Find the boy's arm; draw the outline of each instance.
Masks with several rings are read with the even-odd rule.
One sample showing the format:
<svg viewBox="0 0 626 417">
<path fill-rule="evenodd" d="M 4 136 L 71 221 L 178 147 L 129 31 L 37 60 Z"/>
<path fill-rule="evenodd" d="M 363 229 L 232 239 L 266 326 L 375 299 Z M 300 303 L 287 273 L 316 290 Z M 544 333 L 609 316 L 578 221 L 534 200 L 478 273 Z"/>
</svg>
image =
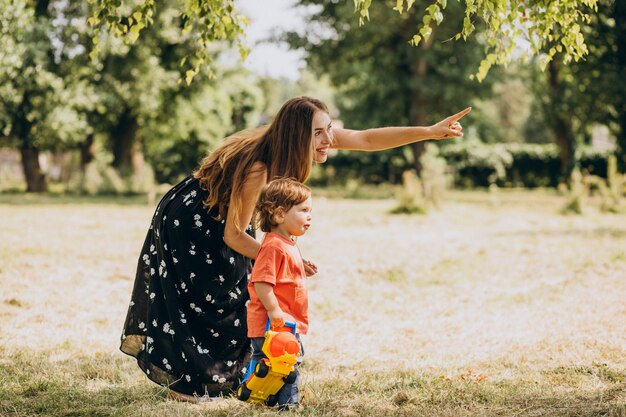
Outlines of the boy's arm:
<svg viewBox="0 0 626 417">
<path fill-rule="evenodd" d="M 283 313 L 275 296 L 272 285 L 264 282 L 254 282 L 254 288 L 261 302 L 267 311 L 270 319 L 270 323 L 271 327 L 280 327 L 284 326 L 284 320 Z"/>
</svg>

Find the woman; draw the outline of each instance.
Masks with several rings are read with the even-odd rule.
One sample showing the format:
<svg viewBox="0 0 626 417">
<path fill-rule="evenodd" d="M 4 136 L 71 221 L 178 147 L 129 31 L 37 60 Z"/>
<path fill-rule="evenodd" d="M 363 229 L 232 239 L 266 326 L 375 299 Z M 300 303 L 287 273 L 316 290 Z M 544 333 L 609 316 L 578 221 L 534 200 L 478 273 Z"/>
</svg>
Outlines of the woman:
<svg viewBox="0 0 626 417">
<path fill-rule="evenodd" d="M 211 396 L 229 392 L 236 388 L 249 355 L 250 344 L 246 336 L 247 277 L 261 245 L 256 241 L 250 222 L 258 195 L 268 180 L 278 176 L 292 177 L 303 183 L 308 178 L 313 163 L 325 163 L 330 148 L 373 151 L 391 148 L 422 140 L 462 136 L 462 127 L 458 121 L 472 109 L 468 108 L 430 127 L 389 127 L 361 131 L 342 129 L 333 130 L 327 107 L 320 101 L 305 96 L 286 101 L 269 127 L 235 134 L 205 158 L 196 172 L 171 189 L 158 204 L 140 256 L 135 283 L 121 341 L 121 351 L 137 358 L 139 366 L 152 381 L 171 388 L 171 396 L 179 400 L 196 401 L 202 396 Z M 315 273 L 315 264 L 305 261 L 308 276 Z"/>
</svg>

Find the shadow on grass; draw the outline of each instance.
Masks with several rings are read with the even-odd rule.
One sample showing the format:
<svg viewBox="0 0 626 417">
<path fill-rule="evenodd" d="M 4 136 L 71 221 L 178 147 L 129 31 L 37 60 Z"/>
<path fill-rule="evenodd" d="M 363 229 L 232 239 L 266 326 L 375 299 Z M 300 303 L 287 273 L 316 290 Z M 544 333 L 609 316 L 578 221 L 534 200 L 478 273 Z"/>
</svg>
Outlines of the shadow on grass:
<svg viewBox="0 0 626 417">
<path fill-rule="evenodd" d="M 564 229 L 539 229 L 505 232 L 493 233 L 492 236 L 499 237 L 512 238 L 521 236 L 541 238 L 544 237 L 565 237 L 588 238 L 602 238 L 606 237 L 617 238 L 621 238 L 626 237 L 626 229 L 618 226 L 613 227 L 600 227 L 592 229 Z"/>
<path fill-rule="evenodd" d="M 21 206 L 22 205 L 111 205 L 134 206 L 141 206 L 154 205 L 145 194 L 113 195 L 100 195 L 94 196 L 67 194 L 59 194 L 49 193 L 43 194 L 21 193 L 0 193 L 0 204 Z M 159 201 L 162 195 L 157 195 L 155 199 L 155 203 Z"/>
<path fill-rule="evenodd" d="M 373 373 L 364 371 L 348 376 L 339 375 L 330 379 L 308 381 L 306 367 L 303 372 L 304 378 L 302 408 L 296 415 L 311 416 L 529 416 L 626 416 L 626 371 L 613 369 L 605 365 L 561 367 L 543 371 L 537 380 L 492 380 L 469 374 L 451 378 L 443 378 L 433 374 L 418 372 L 393 372 Z M 67 357 L 61 349 L 49 352 L 23 352 L 11 355 L 4 354 L 0 346 L 0 416 L 135 416 L 139 415 L 218 416 L 285 415 L 263 407 L 242 403 L 232 398 L 207 404 L 195 405 L 166 400 L 166 390 L 151 383 L 138 370 L 134 362 L 121 354 L 113 353 Z"/>
</svg>

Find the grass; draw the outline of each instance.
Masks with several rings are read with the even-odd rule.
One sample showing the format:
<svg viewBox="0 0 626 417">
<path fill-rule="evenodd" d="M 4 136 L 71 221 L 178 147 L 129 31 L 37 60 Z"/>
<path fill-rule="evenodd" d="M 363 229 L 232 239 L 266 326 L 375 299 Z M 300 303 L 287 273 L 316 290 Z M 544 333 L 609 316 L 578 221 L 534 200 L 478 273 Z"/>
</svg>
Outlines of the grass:
<svg viewBox="0 0 626 417">
<path fill-rule="evenodd" d="M 311 332 L 304 340 L 306 353 L 303 368 L 303 406 L 297 416 L 626 416 L 626 260 L 626 216 L 601 214 L 593 201 L 583 217 L 558 215 L 564 198 L 548 192 L 501 191 L 496 198 L 486 192 L 453 192 L 441 209 L 422 216 L 396 216 L 388 214 L 395 201 L 329 199 L 315 194 L 313 228 L 298 242 L 304 255 L 316 263 L 321 271 L 309 281 Z M 131 358 L 116 350 L 129 299 L 138 254 L 154 208 L 141 199 L 11 195 L 0 195 L 0 416 L 125 416 L 129 415 L 218 416 L 278 415 L 273 411 L 229 399 L 197 405 L 167 401 L 166 390 L 148 381 Z"/>
</svg>

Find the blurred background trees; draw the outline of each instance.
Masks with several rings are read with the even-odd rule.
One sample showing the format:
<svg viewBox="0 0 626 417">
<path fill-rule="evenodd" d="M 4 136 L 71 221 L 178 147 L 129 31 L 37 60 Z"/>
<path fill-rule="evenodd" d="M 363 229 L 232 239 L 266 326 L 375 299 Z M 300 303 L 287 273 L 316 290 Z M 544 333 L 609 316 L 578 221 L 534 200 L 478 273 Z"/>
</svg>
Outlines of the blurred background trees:
<svg viewBox="0 0 626 417">
<path fill-rule="evenodd" d="M 232 132 L 266 123 L 285 100 L 296 95 L 316 96 L 329 104 L 335 117 L 348 128 L 432 123 L 470 104 L 475 109 L 464 121 L 464 140 L 433 142 L 377 153 L 341 152 L 316 169 L 312 181 L 319 185 L 347 184 L 349 179 L 377 184 L 400 182 L 404 171 L 424 172 L 424 165 L 435 158 L 444 159 L 456 186 L 554 186 L 568 181 L 574 169 L 606 177 L 608 157 L 614 154 L 623 173 L 626 165 L 626 3 L 614 0 L 568 1 L 562 17 L 577 9 L 590 18 L 553 26 L 553 36 L 532 45 L 520 37 L 521 49 L 507 51 L 512 62 L 505 67 L 493 67 L 481 83 L 474 75 L 487 72 L 495 43 L 488 22 L 477 19 L 468 39 L 454 40 L 467 26 L 467 3 L 419 0 L 411 3 L 393 1 L 357 2 L 367 14 L 355 14 L 354 3 L 325 0 L 293 0 L 308 18 L 301 30 L 274 36 L 304 53 L 307 66 L 296 80 L 259 75 L 243 68 L 238 53 L 243 47 L 239 38 L 245 26 L 232 1 L 221 2 L 214 12 L 204 8 L 184 2 L 132 1 L 118 9 L 114 1 L 69 2 L 64 0 L 0 1 L 0 166 L 0 191 L 12 188 L 41 193 L 52 183 L 55 191 L 141 193 L 156 183 L 172 183 L 189 174 L 203 156 Z M 558 51 L 567 47 L 572 23 L 583 33 L 588 54 L 578 62 Z M 24 183 L 6 181 L 7 149 L 18 152 Z M 531 48 L 539 48 L 533 59 L 514 59 Z M 87 23 L 96 16 L 98 31 Z M 425 146 L 437 147 L 425 158 Z M 411 44 L 417 32 L 421 36 L 417 46 Z M 210 26 L 216 33 L 204 36 Z M 521 8 L 519 16 L 531 11 Z"/>
</svg>

